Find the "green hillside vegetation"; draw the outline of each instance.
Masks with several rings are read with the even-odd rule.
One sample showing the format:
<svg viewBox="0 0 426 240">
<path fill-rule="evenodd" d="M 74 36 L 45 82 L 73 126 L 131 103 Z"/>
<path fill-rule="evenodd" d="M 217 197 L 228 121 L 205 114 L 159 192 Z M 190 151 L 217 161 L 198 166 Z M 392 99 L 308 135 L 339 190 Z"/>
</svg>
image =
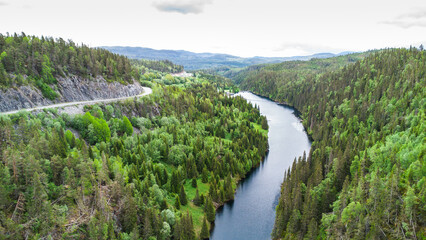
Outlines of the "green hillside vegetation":
<svg viewBox="0 0 426 240">
<path fill-rule="evenodd" d="M 109 81 L 117 81 L 124 83 L 131 82 L 138 77 L 137 72 L 131 65 L 127 58 L 110 52 L 106 50 L 97 48 L 90 48 L 84 44 L 80 45 L 75 44 L 72 40 L 66 41 L 61 38 L 55 39 L 48 37 L 43 37 L 27 36 L 23 33 L 20 35 L 14 34 L 13 36 L 0 34 L 0 87 L 5 88 L 16 86 L 32 84 L 40 88 L 44 96 L 50 99 L 54 99 L 57 95 L 54 90 L 54 86 L 57 82 L 57 77 L 64 77 L 72 75 L 88 78 L 94 78 L 98 76 L 102 76 Z"/>
<path fill-rule="evenodd" d="M 183 66 L 174 64 L 171 61 L 167 60 L 163 60 L 155 61 L 157 60 L 134 59 L 130 59 L 130 63 L 134 66 L 139 69 L 142 74 L 146 73 L 144 72 L 153 71 L 151 70 L 167 73 L 178 73 L 183 71 L 184 70 Z"/>
<path fill-rule="evenodd" d="M 67 239 L 199 239 L 199 235 L 206 236 L 206 229 L 214 219 L 215 207 L 233 198 L 236 182 L 261 161 L 265 155 L 268 146 L 266 137 L 252 126 L 266 122 L 257 109 L 240 97 L 230 98 L 220 93 L 211 84 L 193 84 L 185 89 L 174 86 L 157 86 L 151 95 L 135 100 L 85 107 L 86 113 L 81 115 L 59 115 L 56 110 L 47 110 L 34 114 L 22 112 L 8 116 L 0 116 L 0 150 L 0 235 L 8 239 L 38 239 L 42 238 Z"/>
<path fill-rule="evenodd" d="M 262 95 L 293 106 L 302 113 L 303 124 L 314 140 L 310 154 L 299 158 L 286 173 L 279 201 L 274 229 L 272 235 L 274 239 L 423 239 L 426 235 L 426 167 L 424 163 L 426 150 L 425 136 L 426 82 L 426 51 L 414 48 L 408 49 L 387 49 L 370 54 L 363 59 L 343 67 L 337 66 L 324 66 L 325 62 L 317 60 L 304 63 L 274 65 L 249 73 L 240 86 Z"/>
<path fill-rule="evenodd" d="M 231 78 L 243 88 L 251 90 L 268 97 L 272 99 L 283 99 L 281 95 L 287 88 L 294 89 L 300 89 L 300 84 L 305 83 L 305 78 L 311 78 L 322 73 L 338 70 L 346 65 L 360 60 L 372 53 L 373 52 L 366 52 L 364 53 L 357 53 L 330 58 L 322 59 L 317 58 L 307 61 L 290 61 L 277 64 L 265 65 L 259 65 L 251 66 L 238 72 L 238 73 Z"/>
<path fill-rule="evenodd" d="M 191 88 L 195 84 L 206 84 L 208 83 L 216 87 L 219 92 L 228 92 L 235 93 L 239 91 L 238 87 L 229 79 L 224 77 L 204 73 L 199 71 L 192 73 L 194 75 L 191 77 L 185 77 L 173 76 L 172 74 L 165 72 L 160 72 L 150 69 L 149 68 L 146 72 L 141 72 L 140 79 L 141 84 L 145 86 L 152 87 L 158 84 L 168 86 L 176 86 L 182 88 Z"/>
</svg>

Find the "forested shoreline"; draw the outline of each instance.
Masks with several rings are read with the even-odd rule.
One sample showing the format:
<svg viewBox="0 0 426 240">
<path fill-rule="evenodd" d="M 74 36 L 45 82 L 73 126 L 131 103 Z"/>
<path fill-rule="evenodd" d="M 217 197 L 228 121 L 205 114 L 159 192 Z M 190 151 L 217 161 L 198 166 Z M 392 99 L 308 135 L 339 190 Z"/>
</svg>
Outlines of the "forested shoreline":
<svg viewBox="0 0 426 240">
<path fill-rule="evenodd" d="M 0 231 L 2 235 L 17 238 L 51 236 L 55 238 L 79 237 L 118 239 L 155 237 L 159 239 L 197 239 L 208 233 L 209 223 L 214 221 L 215 207 L 233 198 L 236 183 L 263 159 L 267 149 L 267 137 L 252 125 L 260 126 L 262 119 L 258 110 L 241 98 L 230 98 L 220 94 L 207 83 L 185 90 L 173 86 L 157 89 L 151 96 L 139 100 L 87 107 L 87 114 L 71 116 L 56 114 L 52 109 L 35 115 L 24 113 L 1 117 L 2 154 L 1 169 L 1 196 Z"/>
<path fill-rule="evenodd" d="M 173 77 L 170 73 L 182 71 L 182 67 L 167 61 L 132 61 L 104 50 L 75 45 L 72 41 L 65 42 L 61 39 L 40 38 L 24 35 L 0 36 L 0 68 L 2 79 L 1 86 L 5 89 L 35 83 L 17 80 L 35 79 L 46 83 L 50 90 L 55 91 L 54 80 L 63 73 L 87 77 L 101 75 L 111 81 L 137 81 L 153 89 L 153 93 L 145 97 L 118 102 L 98 104 L 84 107 L 84 114 L 69 115 L 54 109 L 46 109 L 30 113 L 24 111 L 9 115 L 0 115 L 0 238 L 13 239 L 179 239 L 205 239 L 209 237 L 210 224 L 215 220 L 215 209 L 233 198 L 236 185 L 246 174 L 263 160 L 268 148 L 266 118 L 260 115 L 259 110 L 240 97 L 230 97 L 222 92 L 235 89 L 229 80 L 199 73 L 192 77 Z"/>
<path fill-rule="evenodd" d="M 290 67 L 288 63 L 277 64 L 246 73 L 240 85 L 243 89 L 247 89 L 276 101 L 288 104 L 300 110 L 305 128 L 314 140 L 311 151 L 307 156 L 300 157 L 286 173 L 278 206 L 275 225 L 272 235 L 273 239 L 325 239 L 329 238 L 422 239 L 425 235 L 426 175 L 424 171 L 425 150 L 425 101 L 426 97 L 425 68 L 425 50 L 411 47 L 410 49 L 387 49 L 372 53 L 363 59 L 331 71 L 318 72 L 307 70 L 306 66 L 314 66 L 318 63 L 308 61 L 301 67 Z"/>
<path fill-rule="evenodd" d="M 230 97 L 224 92 L 238 92 L 239 87 L 296 109 L 308 134 L 313 140 L 311 152 L 299 157 L 285 173 L 277 208 L 272 239 L 423 239 L 426 235 L 426 142 L 426 51 L 422 48 L 385 49 L 345 55 L 339 57 L 253 66 L 235 74 L 234 83 L 226 78 L 195 71 L 192 77 L 177 77 L 172 74 L 183 71 L 183 67 L 167 61 L 132 60 L 99 48 L 92 48 L 59 38 L 28 36 L 23 34 L 0 35 L 0 91 L 27 86 L 39 89 L 45 99 L 56 101 L 59 95 L 58 82 L 59 77 L 78 78 L 94 81 L 98 78 L 128 86 L 133 83 L 153 88 L 152 95 L 123 101 L 84 106 L 84 114 L 67 115 L 53 108 L 30 113 L 22 112 L 0 117 L 0 238 L 11 239 L 194 239 L 208 239 L 211 224 L 215 221 L 215 209 L 233 199 L 237 183 L 264 159 L 268 149 L 268 123 L 258 108 L 240 97 Z"/>
</svg>

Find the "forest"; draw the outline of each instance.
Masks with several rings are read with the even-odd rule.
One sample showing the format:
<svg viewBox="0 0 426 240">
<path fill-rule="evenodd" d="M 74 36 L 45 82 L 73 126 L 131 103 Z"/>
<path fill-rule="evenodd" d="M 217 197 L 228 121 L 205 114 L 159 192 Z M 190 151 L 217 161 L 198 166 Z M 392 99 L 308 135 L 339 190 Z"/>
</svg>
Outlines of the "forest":
<svg viewBox="0 0 426 240">
<path fill-rule="evenodd" d="M 91 48 L 83 44 L 79 45 L 70 40 L 66 41 L 60 38 L 28 36 L 23 33 L 19 35 L 15 33 L 13 36 L 0 34 L 0 89 L 4 89 L 26 85 L 34 86 L 40 89 L 44 97 L 52 100 L 56 99 L 59 95 L 56 90 L 58 78 L 65 77 L 76 76 L 93 80 L 100 77 L 110 82 L 115 81 L 125 84 L 130 83 L 139 79 L 141 75 L 150 72 L 174 73 L 183 71 L 183 67 L 175 64 L 169 61 L 131 60 L 126 57 L 112 53 L 104 49 L 98 48 Z"/>
<path fill-rule="evenodd" d="M 136 59 L 130 59 L 130 61 L 131 65 L 135 67 L 140 69 L 140 71 L 139 72 L 143 74 L 148 71 L 156 71 L 166 73 L 178 73 L 183 71 L 184 67 L 180 65 L 177 65 L 168 60 L 156 60 Z"/>
<path fill-rule="evenodd" d="M 208 239 L 217 207 L 234 198 L 235 185 L 265 158 L 268 148 L 266 117 L 259 114 L 259 109 L 240 97 L 230 97 L 222 92 L 235 89 L 229 80 L 200 73 L 188 78 L 174 77 L 169 74 L 183 69 L 167 61 L 134 61 L 101 49 L 94 49 L 57 39 L 22 36 L 0 36 L 1 70 L 7 82 L 2 82 L 3 88 L 32 83 L 16 82 L 18 77 L 40 81 L 49 81 L 63 75 L 74 74 L 81 76 L 103 76 L 112 81 L 138 80 L 153 89 L 153 94 L 120 102 L 97 104 L 84 107 L 84 114 L 67 114 L 58 109 L 47 109 L 0 116 L 0 239 Z"/>
<path fill-rule="evenodd" d="M 49 236 L 53 238 L 142 239 L 200 239 L 207 238 L 210 223 L 214 221 L 216 207 L 233 198 L 236 183 L 263 159 L 268 148 L 267 136 L 255 127 L 265 122 L 258 110 L 241 98 L 230 98 L 218 93 L 210 84 L 194 84 L 192 88 L 184 90 L 174 86 L 159 86 L 149 97 L 120 103 L 88 106 L 84 115 L 58 115 L 56 110 L 47 110 L 34 114 L 22 112 L 9 116 L 2 116 L 0 120 L 1 151 L 0 178 L 0 235 L 15 239 L 36 239 Z"/>
<path fill-rule="evenodd" d="M 246 72 L 241 82 L 240 87 L 294 107 L 301 112 L 305 128 L 314 141 L 310 153 L 295 160 L 290 169 L 286 171 L 277 208 L 275 224 L 272 235 L 273 239 L 424 239 L 426 235 L 426 167 L 425 163 L 426 143 L 425 111 L 426 107 L 426 51 L 412 47 L 408 49 L 386 49 L 367 53 L 355 61 L 346 61 L 343 66 L 332 60 L 320 60 L 316 59 L 306 62 L 292 62 L 273 65 Z M 353 55 L 338 57 L 352 59 Z"/>
</svg>

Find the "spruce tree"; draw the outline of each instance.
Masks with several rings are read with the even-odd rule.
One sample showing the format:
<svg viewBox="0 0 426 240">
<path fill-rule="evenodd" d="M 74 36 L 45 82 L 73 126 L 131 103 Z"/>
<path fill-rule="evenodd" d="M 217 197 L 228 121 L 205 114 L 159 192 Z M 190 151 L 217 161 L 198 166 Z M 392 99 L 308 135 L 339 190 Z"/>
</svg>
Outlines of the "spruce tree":
<svg viewBox="0 0 426 240">
<path fill-rule="evenodd" d="M 177 210 L 179 210 L 181 208 L 181 204 L 178 194 L 175 199 L 175 205 L 174 205 Z"/>
<path fill-rule="evenodd" d="M 181 185 L 180 193 L 179 195 L 180 201 L 182 205 L 186 205 L 188 203 L 187 198 L 183 185 Z"/>
<path fill-rule="evenodd" d="M 194 199 L 193 198 L 193 203 L 197 206 L 199 206 L 201 203 L 199 193 L 198 188 L 196 188 L 196 193 Z"/>
<path fill-rule="evenodd" d="M 213 222 L 215 219 L 215 209 L 211 198 L 209 197 L 207 197 L 207 198 L 204 209 L 205 213 L 206 213 L 207 219 L 209 222 Z"/>
<path fill-rule="evenodd" d="M 176 171 L 173 171 L 171 178 L 170 184 L 170 188 L 171 192 L 176 193 L 178 193 L 179 189 L 179 182 L 178 175 Z"/>
<path fill-rule="evenodd" d="M 224 185 L 225 195 L 225 199 L 228 200 L 233 199 L 234 197 L 234 192 L 232 184 L 232 180 L 230 174 L 229 174 L 226 179 Z"/>
<path fill-rule="evenodd" d="M 193 176 L 191 184 L 193 188 L 196 188 L 197 186 L 197 179 L 194 177 Z"/>
<path fill-rule="evenodd" d="M 207 183 L 208 181 L 208 172 L 206 168 L 207 167 L 204 167 L 202 173 L 202 181 L 203 183 Z"/>
<path fill-rule="evenodd" d="M 209 239 L 210 235 L 209 228 L 207 223 L 206 216 L 204 216 L 203 221 L 203 223 L 200 235 L 200 239 L 204 240 L 205 239 Z"/>
</svg>

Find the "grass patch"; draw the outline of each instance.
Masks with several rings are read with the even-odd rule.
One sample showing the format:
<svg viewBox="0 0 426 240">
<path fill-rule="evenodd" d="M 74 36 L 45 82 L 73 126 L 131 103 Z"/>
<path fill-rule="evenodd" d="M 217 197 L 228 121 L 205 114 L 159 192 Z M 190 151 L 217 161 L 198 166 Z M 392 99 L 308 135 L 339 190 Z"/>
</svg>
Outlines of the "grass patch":
<svg viewBox="0 0 426 240">
<path fill-rule="evenodd" d="M 196 192 L 196 188 L 192 187 L 192 179 L 187 179 L 184 184 L 184 188 L 188 199 L 188 204 L 185 206 L 182 205 L 179 211 L 182 215 L 188 212 L 192 215 L 193 219 L 194 228 L 197 235 L 201 232 L 203 222 L 204 214 L 203 205 L 199 206 L 194 205 L 191 201 L 194 199 Z M 204 196 L 208 195 L 210 185 L 207 183 L 202 183 L 201 178 L 197 178 L 197 183 L 199 194 L 204 194 Z M 174 206 L 175 202 L 175 198 L 176 194 L 169 194 L 166 196 L 166 200 L 169 205 Z M 173 169 L 173 166 L 169 165 L 165 165 L 168 171 Z"/>
<path fill-rule="evenodd" d="M 192 184 L 192 180 L 191 179 L 187 179 L 184 185 L 184 188 L 187 195 L 188 200 L 193 200 L 195 196 L 196 192 L 196 188 L 193 188 L 191 182 Z M 197 184 L 200 196 L 202 194 L 207 195 L 209 188 L 210 185 L 207 183 L 203 183 L 199 177 L 197 180 Z"/>
<path fill-rule="evenodd" d="M 260 124 L 255 123 L 251 123 L 252 128 L 253 127 L 265 136 L 268 137 L 268 130 L 263 129 Z"/>
<path fill-rule="evenodd" d="M 188 211 L 192 214 L 193 218 L 194 228 L 197 234 L 198 235 L 201 231 L 202 226 L 203 222 L 204 213 L 203 206 L 198 207 L 191 202 L 194 198 L 196 194 L 196 188 L 192 187 L 192 181 L 193 180 L 189 179 L 185 181 L 184 188 L 187 195 L 188 202 L 189 202 L 187 206 L 182 206 L 181 211 L 181 212 L 186 213 L 186 211 Z M 199 192 L 200 195 L 204 193 L 204 196 L 208 195 L 210 185 L 207 183 L 203 183 L 199 177 L 197 180 L 197 184 Z"/>
<path fill-rule="evenodd" d="M 204 215 L 204 211 L 202 206 L 198 207 L 196 206 L 191 202 L 189 202 L 186 206 L 182 206 L 180 211 L 181 211 L 182 214 L 186 214 L 186 212 L 188 212 L 193 215 L 192 216 L 193 220 L 194 228 L 196 235 L 198 235 L 200 234 L 203 222 Z"/>
<path fill-rule="evenodd" d="M 205 138 L 207 141 L 213 142 L 215 141 L 215 137 L 213 136 L 209 136 Z M 225 138 L 219 138 L 224 141 L 223 142 L 227 144 L 231 144 L 232 142 L 232 140 Z M 229 133 L 229 138 L 231 138 L 231 136 Z"/>
</svg>

